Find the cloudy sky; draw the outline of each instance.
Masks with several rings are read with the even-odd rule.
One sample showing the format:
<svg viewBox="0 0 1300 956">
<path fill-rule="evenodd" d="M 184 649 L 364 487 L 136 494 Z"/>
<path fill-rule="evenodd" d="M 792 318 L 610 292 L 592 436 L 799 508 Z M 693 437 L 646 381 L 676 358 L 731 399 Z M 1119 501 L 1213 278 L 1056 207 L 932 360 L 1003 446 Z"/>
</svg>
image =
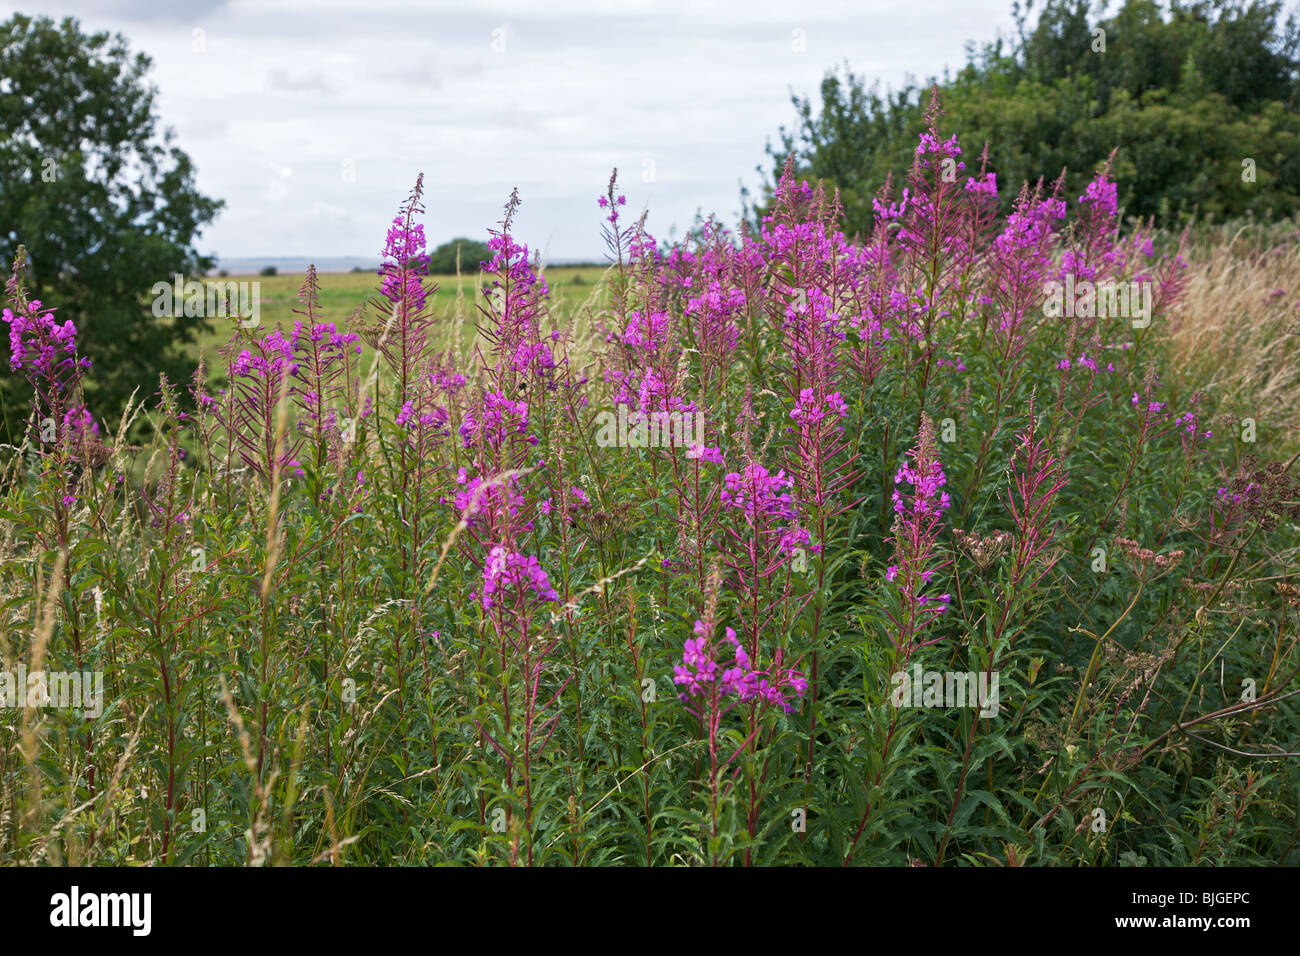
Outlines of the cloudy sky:
<svg viewBox="0 0 1300 956">
<path fill-rule="evenodd" d="M 649 230 L 660 238 L 689 226 L 698 208 L 733 221 L 739 210 L 739 185 L 757 186 L 766 141 L 794 117 L 789 91 L 814 94 L 826 69 L 847 61 L 855 71 L 888 86 L 961 66 L 967 41 L 987 42 L 1011 29 L 1010 0 L 806 0 L 776 3 L 693 0 L 519 0 L 512 2 L 225 0 L 30 0 L 14 9 L 0 0 L 0 11 L 77 16 L 85 28 L 119 31 L 153 59 L 161 116 L 197 164 L 199 188 L 228 204 L 198 245 L 223 257 L 378 256 L 388 222 L 420 171 L 425 174 L 428 237 L 432 245 L 458 234 L 483 238 L 515 185 L 524 202 L 518 221 L 519 237 L 553 260 L 602 257 L 596 197 L 616 166 L 631 208 L 649 208 Z"/>
</svg>

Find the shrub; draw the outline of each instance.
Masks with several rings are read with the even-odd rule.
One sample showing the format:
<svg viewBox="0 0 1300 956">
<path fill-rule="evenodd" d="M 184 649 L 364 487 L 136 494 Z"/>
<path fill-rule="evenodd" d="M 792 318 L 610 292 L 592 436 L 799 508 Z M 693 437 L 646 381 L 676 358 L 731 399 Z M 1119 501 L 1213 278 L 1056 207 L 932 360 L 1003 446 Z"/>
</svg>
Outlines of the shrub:
<svg viewBox="0 0 1300 956">
<path fill-rule="evenodd" d="M 429 256 L 429 273 L 437 275 L 455 275 L 458 271 L 463 274 L 473 274 L 481 271 L 481 264 L 491 259 L 491 253 L 487 245 L 480 241 L 460 238 L 451 240 L 437 247 Z"/>
<path fill-rule="evenodd" d="M 1034 4 L 1013 4 L 1017 35 L 976 50 L 972 43 L 965 67 L 938 83 L 952 115 L 953 128 L 976 152 L 987 143 L 989 161 L 1001 174 L 1003 210 L 1010 211 L 1020 183 L 1052 178 L 1066 168 L 1068 191 L 1079 192 L 1097 169 L 1114 153 L 1113 178 L 1125 213 L 1169 225 L 1197 217 L 1288 216 L 1300 209 L 1300 31 L 1282 3 L 1199 2 L 1164 5 L 1145 0 L 1127 0 L 1116 8 L 1086 0 L 1046 0 L 1034 25 L 1025 23 Z M 763 201 L 767 199 L 788 155 L 795 155 L 801 174 L 841 190 L 848 233 L 870 233 L 874 190 L 905 161 L 925 123 L 924 86 L 911 82 L 884 94 L 847 68 L 825 74 L 818 105 L 809 97 L 792 97 L 797 116 L 793 130 L 780 129 Z"/>
</svg>

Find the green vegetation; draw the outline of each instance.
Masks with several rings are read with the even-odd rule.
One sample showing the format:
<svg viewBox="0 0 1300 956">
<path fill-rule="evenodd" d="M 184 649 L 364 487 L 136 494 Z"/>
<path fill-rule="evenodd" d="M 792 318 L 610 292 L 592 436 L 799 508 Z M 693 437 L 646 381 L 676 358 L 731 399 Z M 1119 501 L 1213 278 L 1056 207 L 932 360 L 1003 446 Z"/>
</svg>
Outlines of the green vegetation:
<svg viewBox="0 0 1300 956">
<path fill-rule="evenodd" d="M 1018 36 L 971 51 L 965 68 L 937 83 L 946 112 L 944 134 L 956 133 L 966 146 L 967 171 L 976 172 L 983 144 L 1006 211 L 1025 182 L 1054 181 L 1066 169 L 1066 195 L 1074 197 L 1114 149 L 1114 176 L 1125 213 L 1170 224 L 1195 216 L 1219 219 L 1243 214 L 1286 215 L 1300 208 L 1300 38 L 1293 16 L 1283 22 L 1280 2 L 1173 2 L 1167 11 L 1150 0 L 1129 0 L 1110 16 L 1101 15 L 1106 5 L 1070 0 L 1049 0 L 1032 30 L 1025 25 L 1031 6 L 1014 5 Z M 777 147 L 770 146 L 774 183 L 787 155 L 794 154 L 801 175 L 839 187 L 849 230 L 866 233 L 872 224 L 872 200 L 891 171 L 907 168 L 924 122 L 921 84 L 883 94 L 846 68 L 843 76 L 831 71 L 822 82 L 820 112 L 809 98 L 794 97 L 798 117 L 794 130 L 781 129 Z"/>
<path fill-rule="evenodd" d="M 377 294 L 379 281 L 375 273 L 354 271 L 345 273 L 320 273 L 317 278 L 320 283 L 318 321 L 333 322 L 341 328 L 346 326 L 349 316 Z M 300 273 L 284 273 L 269 277 L 232 275 L 222 281 L 257 281 L 259 290 L 261 325 L 266 328 L 291 329 L 298 317 L 293 310 L 301 307 L 298 296 L 305 277 Z M 462 307 L 472 310 L 476 289 L 475 278 L 469 275 L 433 274 L 427 280 L 438 288 L 428 299 L 437 314 L 449 315 L 457 309 L 457 298 L 463 299 Z M 553 291 L 552 299 L 564 302 L 586 296 L 590 289 L 570 293 L 565 287 L 590 285 L 599 280 L 605 270 L 599 267 L 550 267 L 544 274 Z M 219 318 L 196 341 L 196 347 L 189 352 L 192 361 L 201 349 L 210 356 L 215 347 L 228 341 L 231 331 Z"/>
<path fill-rule="evenodd" d="M 102 674 L 98 698 L 59 676 L 57 703 L 0 708 L 0 864 L 215 865 L 1259 865 L 1297 862 L 1300 654 L 1297 641 L 1300 488 L 1281 422 L 1262 404 L 1241 414 L 1179 373 L 1176 307 L 1202 279 L 1140 229 L 1119 231 L 1114 183 L 1098 175 L 1080 201 L 1033 196 L 999 219 L 994 195 L 942 177 L 957 148 L 930 133 L 907 179 L 914 201 L 864 246 L 844 236 L 831 198 L 785 176 L 770 223 L 741 242 L 714 225 L 663 255 L 637 226 L 622 225 L 612 182 L 605 239 L 618 260 L 595 284 L 541 283 L 503 220 L 489 273 L 434 296 L 422 278 L 387 260 L 388 291 L 343 331 L 324 320 L 350 304 L 343 283 L 303 289 L 304 331 L 282 335 L 295 295 L 285 276 L 258 329 L 232 329 L 232 350 L 195 381 L 196 411 L 181 412 L 172 384 L 138 410 L 148 438 L 134 442 L 79 415 L 84 376 L 59 320 L 13 290 L 17 364 L 29 381 L 34 422 L 66 423 L 0 456 L 0 658 L 59 675 Z M 1064 316 L 1044 308 L 1044 284 L 1065 274 L 1096 292 L 1156 275 L 1149 298 L 1102 296 Z M 418 185 L 389 248 L 418 251 Z M 1260 296 L 1289 270 L 1258 273 L 1247 288 Z"/>
<path fill-rule="evenodd" d="M 19 14 L 0 24 L 0 224 L 0 257 L 8 264 L 25 245 L 30 267 L 30 294 L 79 327 L 81 353 L 95 364 L 95 376 L 87 385 L 87 402 L 94 407 L 120 408 L 135 387 L 147 395 L 157 390 L 160 371 L 177 380 L 188 374 L 191 344 L 205 323 L 200 316 L 162 322 L 153 316 L 142 296 L 154 283 L 177 274 L 204 273 L 212 264 L 194 249 L 195 237 L 223 205 L 198 193 L 189 156 L 170 143 L 170 131 L 159 130 L 153 88 L 146 80 L 151 60 L 142 54 L 130 55 L 124 37 L 83 33 L 74 19 L 33 18 Z M 5 365 L 0 373 L 0 440 L 11 441 L 22 431 L 23 384 Z"/>
<path fill-rule="evenodd" d="M 457 238 L 438 246 L 429 256 L 428 268 L 431 273 L 453 275 L 458 271 L 462 273 L 476 273 L 480 271 L 480 264 L 491 259 L 491 254 L 485 242 L 463 238 Z"/>
</svg>

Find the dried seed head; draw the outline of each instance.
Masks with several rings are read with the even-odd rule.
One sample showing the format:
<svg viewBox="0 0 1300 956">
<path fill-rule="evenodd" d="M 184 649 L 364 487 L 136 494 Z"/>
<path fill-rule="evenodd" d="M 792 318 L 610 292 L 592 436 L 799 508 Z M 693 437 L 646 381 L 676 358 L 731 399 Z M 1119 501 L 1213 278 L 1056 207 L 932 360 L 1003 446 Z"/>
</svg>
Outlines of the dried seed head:
<svg viewBox="0 0 1300 956">
<path fill-rule="evenodd" d="M 1276 592 L 1283 596 L 1287 604 L 1293 607 L 1300 608 L 1300 586 L 1284 583 L 1279 583 L 1276 587 Z"/>
<path fill-rule="evenodd" d="M 985 535 L 954 529 L 953 533 L 958 548 L 967 555 L 981 572 L 991 566 L 1009 547 L 1014 537 L 1009 531 L 997 530 Z"/>
</svg>

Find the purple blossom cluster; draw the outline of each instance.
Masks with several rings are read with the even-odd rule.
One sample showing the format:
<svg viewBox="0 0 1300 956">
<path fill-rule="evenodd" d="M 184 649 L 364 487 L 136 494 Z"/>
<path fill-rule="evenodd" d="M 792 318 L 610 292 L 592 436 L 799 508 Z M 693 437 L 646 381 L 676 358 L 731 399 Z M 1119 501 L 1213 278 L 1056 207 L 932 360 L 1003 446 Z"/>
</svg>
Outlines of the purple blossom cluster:
<svg viewBox="0 0 1300 956">
<path fill-rule="evenodd" d="M 749 462 L 742 472 L 729 472 L 725 474 L 721 500 L 723 505 L 741 510 L 752 524 L 763 517 L 790 519 L 795 517 L 793 498 L 788 490 L 795 482 L 782 470 L 774 474 L 758 462 Z"/>
<path fill-rule="evenodd" d="M 526 503 L 519 490 L 517 481 L 512 477 L 503 481 L 488 481 L 481 477 L 468 477 L 465 468 L 460 468 L 455 479 L 457 484 L 464 485 L 463 489 L 453 494 L 452 501 L 457 512 L 472 525 L 485 512 L 506 516 L 512 519 L 519 517 Z M 528 530 L 529 525 L 525 525 L 523 530 Z"/>
<path fill-rule="evenodd" d="M 894 511 L 905 518 L 939 516 L 951 506 L 948 492 L 939 490 L 947 481 L 938 457 L 924 458 L 915 449 L 908 452 L 913 464 L 904 464 L 895 475 L 894 482 L 897 487 L 906 482 L 912 486 L 910 494 L 906 497 L 896 488 L 892 495 Z"/>
<path fill-rule="evenodd" d="M 23 375 L 33 389 L 33 419 L 42 455 L 66 456 L 86 464 L 100 463 L 108 454 L 99 440 L 99 427 L 84 402 L 81 383 L 84 372 L 91 366 L 90 359 L 78 355 L 78 329 L 72 320 L 56 321 L 53 308 L 44 307 L 39 300 L 27 300 L 24 288 L 26 260 L 22 251 L 13 262 L 13 270 L 6 284 L 9 305 L 0 311 L 0 317 L 8 326 L 10 349 L 10 370 Z M 58 480 L 65 483 L 73 477 L 64 473 Z M 53 436 L 47 431 L 51 422 L 54 426 Z M 61 463 L 53 468 L 62 470 Z"/>
<path fill-rule="evenodd" d="M 230 364 L 228 370 L 231 377 L 255 377 L 278 385 L 284 378 L 297 372 L 299 367 L 296 360 L 292 342 L 277 329 L 264 336 L 255 349 L 242 349 Z"/>
<path fill-rule="evenodd" d="M 848 410 L 840 392 L 836 391 L 819 400 L 811 387 L 801 390 L 798 401 L 790 413 L 790 417 L 801 424 L 813 424 L 820 423 L 829 416 L 846 417 Z"/>
<path fill-rule="evenodd" d="M 484 567 L 481 594 L 481 604 L 485 611 L 492 609 L 501 598 L 501 592 L 513 589 L 519 596 L 542 602 L 558 601 L 558 594 L 550 584 L 547 573 L 541 568 L 536 556 L 509 551 L 506 547 L 498 545 L 491 548 Z"/>
<path fill-rule="evenodd" d="M 381 295 L 393 303 L 408 302 L 413 311 L 421 309 L 426 305 L 427 292 L 421 277 L 427 270 L 426 240 L 423 225 L 412 221 L 410 214 L 399 214 L 390 224 L 382 254 L 384 261 L 379 270 Z"/>
<path fill-rule="evenodd" d="M 893 529 L 894 559 L 886 570 L 885 579 L 898 587 L 901 606 L 894 621 L 896 646 L 908 654 L 914 645 L 925 645 L 939 639 L 922 640 L 922 634 L 946 608 L 950 601 L 949 593 L 934 594 L 926 589 L 947 562 L 938 560 L 937 540 L 943 514 L 950 506 L 949 494 L 943 490 L 947 480 L 935 447 L 933 426 L 929 418 L 923 416 L 918 443 L 906 453 L 909 460 L 894 475 L 895 490 L 892 495 L 895 518 Z"/>
<path fill-rule="evenodd" d="M 34 300 L 17 309 L 4 308 L 0 316 L 9 327 L 10 357 L 10 370 L 25 374 L 31 381 L 40 378 L 47 379 L 59 373 L 89 367 L 89 360 L 77 356 L 77 328 L 70 319 L 58 324 L 54 317 L 54 308 L 44 308 L 40 301 Z"/>
<path fill-rule="evenodd" d="M 693 630 L 696 636 L 686 640 L 682 660 L 674 669 L 674 683 L 684 688 L 679 696 L 684 702 L 696 697 L 711 695 L 721 697 L 734 696 L 741 702 L 756 701 L 766 705 L 779 707 L 787 713 L 795 711 L 794 699 L 802 698 L 809 686 L 802 672 L 792 669 L 781 669 L 779 655 L 772 673 L 756 670 L 748 653 L 731 627 L 725 627 L 723 647 L 715 647 L 703 621 L 696 619 Z M 726 653 L 729 646 L 732 660 L 720 662 L 717 658 L 719 651 Z"/>
<path fill-rule="evenodd" d="M 468 448 L 476 444 L 499 448 L 510 436 L 517 436 L 531 444 L 537 444 L 537 438 L 529 434 L 529 403 L 523 400 L 513 401 L 496 391 L 484 394 L 481 409 L 467 409 L 464 420 L 458 430 L 464 446 Z"/>
</svg>

